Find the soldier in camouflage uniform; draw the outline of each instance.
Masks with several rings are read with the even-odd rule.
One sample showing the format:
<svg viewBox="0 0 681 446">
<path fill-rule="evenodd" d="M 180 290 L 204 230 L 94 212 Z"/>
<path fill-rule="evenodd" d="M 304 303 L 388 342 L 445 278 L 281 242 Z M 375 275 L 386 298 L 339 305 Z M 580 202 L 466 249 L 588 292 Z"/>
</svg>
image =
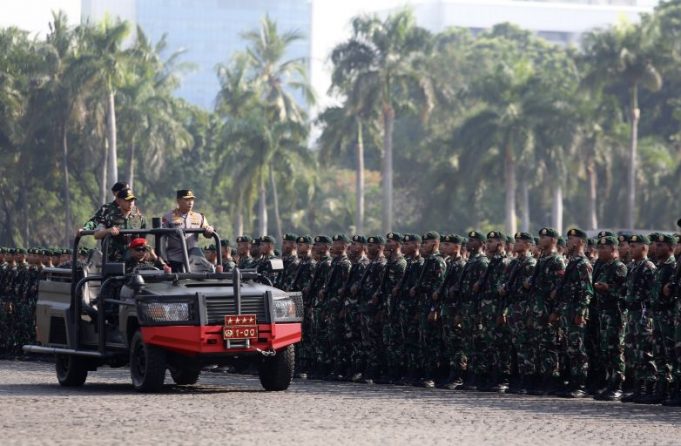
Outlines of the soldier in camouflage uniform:
<svg viewBox="0 0 681 446">
<path fill-rule="evenodd" d="M 415 285 L 410 292 L 411 297 L 416 299 L 419 313 L 419 341 L 420 345 L 422 378 L 421 385 L 427 388 L 432 388 L 436 385 L 434 381 L 441 357 L 440 351 L 441 345 L 441 329 L 439 304 L 433 300 L 433 294 L 441 288 L 446 270 L 445 260 L 439 252 L 440 234 L 434 231 L 430 231 L 422 236 L 422 251 L 425 259 L 420 276 Z"/>
<path fill-rule="evenodd" d="M 385 240 L 382 236 L 376 236 L 367 237 L 367 249 L 369 262 L 359 283 L 351 287 L 351 296 L 357 296 L 361 325 L 361 361 L 364 365 L 363 377 L 365 383 L 371 384 L 379 377 L 382 353 L 382 333 L 380 321 L 378 321 L 380 307 L 376 294 L 379 288 L 386 263 L 384 254 Z"/>
<path fill-rule="evenodd" d="M 361 324 L 361 316 L 359 311 L 358 292 L 353 294 L 351 290 L 356 286 L 359 287 L 360 282 L 369 263 L 369 260 L 366 255 L 367 238 L 362 235 L 353 235 L 349 251 L 349 255 L 352 265 L 347 282 L 344 287 L 343 293 L 344 307 L 342 313 L 342 319 L 344 323 L 344 330 L 345 336 L 344 343 L 346 350 L 343 355 L 348 359 L 348 367 L 346 371 L 346 377 L 353 382 L 358 382 L 363 378 L 362 373 L 365 368 L 363 361 L 363 352 Z"/>
<path fill-rule="evenodd" d="M 407 262 L 401 251 L 402 240 L 403 236 L 398 233 L 391 232 L 386 235 L 385 253 L 387 257 L 387 261 L 375 299 L 379 306 L 379 324 L 382 323 L 382 332 L 383 336 L 382 349 L 379 353 L 383 355 L 381 359 L 382 377 L 379 382 L 393 383 L 398 382 L 402 375 L 400 347 L 401 341 L 400 333 L 399 314 L 395 300 L 392 296 L 392 291 L 401 282 L 407 266 Z"/>
<path fill-rule="evenodd" d="M 346 360 L 343 356 L 343 349 L 335 347 L 340 345 L 344 337 L 344 324 L 339 316 L 344 303 L 342 295 L 344 286 L 348 279 L 349 273 L 352 265 L 347 255 L 347 248 L 350 242 L 349 238 L 344 234 L 337 234 L 333 236 L 331 269 L 322 291 L 318 293 L 318 298 L 325 332 L 325 336 L 318 345 L 322 347 L 317 352 L 318 358 L 327 374 L 326 379 L 342 379 Z"/>
<path fill-rule="evenodd" d="M 604 390 L 598 393 L 595 398 L 600 400 L 615 401 L 622 398 L 622 386 L 625 376 L 624 347 L 624 336 L 627 317 L 627 311 L 624 305 L 624 298 L 626 291 L 627 268 L 622 261 L 618 259 L 618 239 L 612 235 L 604 235 L 598 239 L 597 245 L 598 253 L 598 268 L 594 268 L 593 282 L 594 294 L 594 299 L 597 303 L 599 326 L 599 343 L 600 351 L 597 357 L 602 359 L 607 386 Z"/>
<path fill-rule="evenodd" d="M 254 268 L 256 263 L 252 256 L 250 251 L 253 240 L 250 236 L 246 235 L 241 235 L 236 238 L 237 248 L 237 257 L 236 262 L 239 269 L 245 269 Z"/>
<path fill-rule="evenodd" d="M 681 406 L 681 236 L 677 233 L 677 244 L 675 249 L 675 253 L 677 260 L 677 267 L 671 283 L 666 286 L 665 294 L 669 295 L 674 302 L 674 345 L 675 361 L 673 375 L 673 387 L 667 400 L 663 404 L 671 406 Z M 681 227 L 681 219 L 676 223 Z"/>
<path fill-rule="evenodd" d="M 479 377 L 478 390 L 485 391 L 505 392 L 508 388 L 508 382 L 510 375 L 510 334 L 507 328 L 500 319 L 503 315 L 503 310 L 500 293 L 506 278 L 507 269 L 510 262 L 505 253 L 506 236 L 498 231 L 492 231 L 487 234 L 486 252 L 489 259 L 489 263 L 485 273 L 473 289 L 478 295 L 473 312 L 475 321 L 474 334 L 475 353 L 473 359 L 473 371 Z"/>
<path fill-rule="evenodd" d="M 306 379 L 308 375 L 310 365 L 310 341 L 309 337 L 312 331 L 311 318 L 312 310 L 309 295 L 309 287 L 316 268 L 316 262 L 312 257 L 310 251 L 313 239 L 309 236 L 306 235 L 298 237 L 296 242 L 299 261 L 295 276 L 288 291 L 295 291 L 303 293 L 303 297 L 304 315 L 302 325 L 302 331 L 303 337 L 300 344 L 296 348 L 296 372 L 298 378 Z"/>
<path fill-rule="evenodd" d="M 406 373 L 400 384 L 409 385 L 414 384 L 418 377 L 419 359 L 418 324 L 418 311 L 417 301 L 410 294 L 410 290 L 417 284 L 425 260 L 420 254 L 421 235 L 415 234 L 405 234 L 403 248 L 407 263 L 407 267 L 401 281 L 393 290 L 393 298 L 397 300 L 395 304 L 398 309 L 399 327 L 399 336 L 403 340 L 401 353 L 402 361 L 406 369 Z"/>
<path fill-rule="evenodd" d="M 470 231 L 467 235 L 468 241 L 466 246 L 469 253 L 469 258 L 462 272 L 458 286 L 458 294 L 455 298 L 454 313 L 454 323 L 461 331 L 461 348 L 455 355 L 455 362 L 461 369 L 466 371 L 465 381 L 462 390 L 476 390 L 478 383 L 482 383 L 482 379 L 476 373 L 475 365 L 473 363 L 476 354 L 475 347 L 475 333 L 478 328 L 474 318 L 477 305 L 479 285 L 486 273 L 489 263 L 489 258 L 482 252 L 483 245 L 486 241 L 486 235 L 478 231 Z"/>
<path fill-rule="evenodd" d="M 120 182 L 117 182 L 112 186 L 111 191 L 114 197 L 114 201 L 102 205 L 88 221 L 84 223 L 82 229 L 85 230 L 96 230 L 99 225 L 103 224 L 108 214 L 117 210 L 118 206 L 116 198 L 118 193 L 122 190 L 130 188 L 128 184 Z"/>
<path fill-rule="evenodd" d="M 313 377 L 323 377 L 324 372 L 317 352 L 325 347 L 326 331 L 326 327 L 323 317 L 323 306 L 319 296 L 323 289 L 331 271 L 331 262 L 330 249 L 332 242 L 331 238 L 325 235 L 319 235 L 314 238 L 314 257 L 318 258 L 314 273 L 308 286 L 303 289 L 304 306 L 308 308 L 310 313 L 308 317 L 310 321 L 309 342 L 305 351 L 309 366 L 309 371 Z"/>
<path fill-rule="evenodd" d="M 557 390 L 559 386 L 559 332 L 558 319 L 550 320 L 549 316 L 554 312 L 556 307 L 555 294 L 558 284 L 564 275 L 566 266 L 565 259 L 558 253 L 557 248 L 559 236 L 555 229 L 544 227 L 539 232 L 539 242 L 542 255 L 538 259 L 533 276 L 530 280 L 531 291 L 533 302 L 532 313 L 528 322 L 528 327 L 533 339 L 533 344 L 537 352 L 536 356 L 539 364 L 539 373 L 542 379 L 542 386 L 533 388 L 532 393 L 551 393 Z"/>
<path fill-rule="evenodd" d="M 138 229 L 146 229 L 146 222 L 143 216 L 134 205 L 136 198 L 130 189 L 124 189 L 118 192 L 116 200 L 117 204 L 117 208 L 105 216 L 103 222 L 99 224 L 98 228 L 94 235 L 95 239 L 101 240 L 110 235 L 110 240 L 108 250 L 109 261 L 121 262 L 125 262 L 125 252 L 129 243 L 136 236 L 132 235 L 119 235 L 119 230 Z"/>
<path fill-rule="evenodd" d="M 531 384 L 532 377 L 536 374 L 536 365 L 537 361 L 536 350 L 532 344 L 532 336 L 528 329 L 527 322 L 532 310 L 532 301 L 529 289 L 529 280 L 533 275 L 537 261 L 531 253 L 531 248 L 534 244 L 532 236 L 525 232 L 519 232 L 514 235 L 515 240 L 514 249 L 516 256 L 509 265 L 508 272 L 500 293 L 503 297 L 502 312 L 502 321 L 508 326 L 511 335 L 512 353 L 515 357 L 519 376 L 518 385 L 509 390 L 514 393 L 526 394 Z"/>
<path fill-rule="evenodd" d="M 230 272 L 236 267 L 236 263 L 232 255 L 232 250 L 230 246 L 230 241 L 226 239 L 221 239 L 220 243 L 221 245 L 221 254 L 222 260 L 223 272 Z"/>
<path fill-rule="evenodd" d="M 655 281 L 656 267 L 647 257 L 650 240 L 645 235 L 634 234 L 629 237 L 629 248 L 633 262 L 627 280 L 626 304 L 629 314 L 627 329 L 628 335 L 625 342 L 630 343 L 628 350 L 633 353 L 632 364 L 633 362 L 635 384 L 633 393 L 622 398 L 623 402 L 636 402 L 651 396 L 654 391 L 657 372 L 653 354 L 654 338 L 654 325 L 651 306 L 653 301 L 652 295 Z"/>
<path fill-rule="evenodd" d="M 588 358 L 585 345 L 586 329 L 589 305 L 593 295 L 592 280 L 592 266 L 585 253 L 588 240 L 587 233 L 575 227 L 567 232 L 567 247 L 570 257 L 560 284 L 555 294 L 556 305 L 554 311 L 549 317 L 550 321 L 559 320 L 561 349 L 566 360 L 566 368 L 570 373 L 570 381 L 566 390 L 560 395 L 565 397 L 576 398 L 586 397 L 586 382 L 588 367 Z"/>
<path fill-rule="evenodd" d="M 275 287 L 279 279 L 281 272 L 272 271 L 270 261 L 274 259 L 278 259 L 274 252 L 274 248 L 276 241 L 274 237 L 266 235 L 260 237 L 259 240 L 260 256 L 256 265 L 256 270 L 270 280 Z"/>
<path fill-rule="evenodd" d="M 283 272 L 280 273 L 279 278 L 275 286 L 281 289 L 286 290 L 290 289 L 292 283 L 296 275 L 299 260 L 296 251 L 296 247 L 297 235 L 289 233 L 284 235 L 282 245 L 282 257 L 284 268 Z"/>
<path fill-rule="evenodd" d="M 656 259 L 656 272 L 654 289 L 651 296 L 653 300 L 651 308 L 654 322 L 654 354 L 658 374 L 656 391 L 653 395 L 649 395 L 643 402 L 653 404 L 657 404 L 666 400 L 672 383 L 675 359 L 674 346 L 674 310 L 675 304 L 672 294 L 668 290 L 668 285 L 673 282 L 677 265 L 673 252 L 675 237 L 670 234 L 655 234 L 652 243 L 655 247 Z"/>
<path fill-rule="evenodd" d="M 463 384 L 463 375 L 466 369 L 466 364 L 458 362 L 461 358 L 456 355 L 462 348 L 462 342 L 463 334 L 461 324 L 456 322 L 456 299 L 458 295 L 460 278 L 466 263 L 461 254 L 461 249 L 465 239 L 461 236 L 456 234 L 448 234 L 443 237 L 442 243 L 443 253 L 447 254 L 447 269 L 443 283 L 439 290 L 434 293 L 434 300 L 440 303 L 440 307 L 443 343 L 442 348 L 444 361 L 449 366 L 449 374 L 444 381 L 439 386 L 453 391 Z"/>
</svg>

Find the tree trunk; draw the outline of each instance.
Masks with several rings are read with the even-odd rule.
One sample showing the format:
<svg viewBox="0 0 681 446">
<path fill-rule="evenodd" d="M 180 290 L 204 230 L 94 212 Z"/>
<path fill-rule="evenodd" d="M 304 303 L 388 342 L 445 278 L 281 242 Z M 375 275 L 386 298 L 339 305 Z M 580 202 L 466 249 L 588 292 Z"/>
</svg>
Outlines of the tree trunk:
<svg viewBox="0 0 681 446">
<path fill-rule="evenodd" d="M 279 205 L 277 189 L 272 167 L 270 164 L 269 169 L 269 177 L 271 185 L 272 190 L 273 208 L 274 206 L 275 221 L 277 233 L 277 237 L 278 241 L 282 241 L 283 237 L 282 224 L 279 211 Z"/>
<path fill-rule="evenodd" d="M 356 118 L 358 130 L 357 134 L 356 153 L 356 204 L 355 227 L 355 232 L 358 234 L 364 234 L 364 199 L 365 189 L 364 166 L 364 151 L 362 129 L 362 122 L 360 118 Z"/>
<path fill-rule="evenodd" d="M 108 167 L 107 169 L 108 161 L 108 156 L 109 150 L 108 145 L 106 142 L 104 145 L 104 153 L 102 166 L 102 170 L 100 176 L 100 182 L 99 186 L 100 192 L 100 205 L 101 205 L 107 202 L 108 194 L 107 179 Z"/>
<path fill-rule="evenodd" d="M 523 177 L 521 184 L 521 206 L 522 210 L 521 229 L 524 232 L 529 232 L 530 224 L 530 215 L 529 192 L 529 187 L 528 183 L 527 178 Z"/>
<path fill-rule="evenodd" d="M 108 131 L 108 136 L 107 138 L 109 143 L 108 156 L 108 179 L 111 184 L 118 182 L 117 157 L 116 128 L 115 103 L 115 93 L 111 90 L 108 95 L 108 111 L 107 115 Z"/>
<path fill-rule="evenodd" d="M 505 151 L 504 163 L 505 177 L 505 229 L 508 234 L 513 234 L 517 231 L 516 220 L 516 213 L 515 194 L 516 188 L 515 165 L 511 146 L 506 146 Z"/>
<path fill-rule="evenodd" d="M 557 230 L 560 235 L 563 231 L 563 198 L 562 187 L 560 184 L 556 184 L 554 188 L 553 194 L 552 211 L 552 226 Z"/>
<path fill-rule="evenodd" d="M 383 107 L 384 133 L 384 144 L 383 169 L 382 175 L 383 183 L 383 219 L 382 228 L 384 233 L 392 231 L 393 205 L 393 132 L 395 113 L 391 105 L 388 104 Z"/>
<path fill-rule="evenodd" d="M 594 230 L 598 229 L 597 208 L 597 181 L 595 169 L 595 163 L 593 159 L 589 159 L 587 169 L 588 187 L 589 185 L 588 195 L 589 229 Z"/>
<path fill-rule="evenodd" d="M 260 236 L 267 235 L 267 225 L 268 227 L 267 215 L 266 190 L 264 176 L 260 182 L 259 194 L 258 213 L 258 235 Z"/>
<path fill-rule="evenodd" d="M 631 230 L 635 229 L 636 190 L 637 151 L 638 128 L 638 124 L 640 117 L 640 111 L 638 107 L 638 85 L 634 84 L 631 89 L 631 136 L 629 158 L 629 163 L 627 187 L 627 203 L 625 220 L 627 229 Z"/>
<path fill-rule="evenodd" d="M 135 154 L 136 148 L 134 142 L 131 142 L 129 147 L 128 166 L 128 170 L 127 177 L 130 188 L 134 190 L 134 174 L 135 158 Z"/>
<path fill-rule="evenodd" d="M 66 218 L 65 217 L 64 240 L 64 245 L 69 247 L 73 229 L 73 222 L 71 206 L 69 182 L 68 155 L 68 148 L 67 129 L 65 124 L 62 129 L 63 134 L 62 137 L 63 172 L 64 180 L 63 184 L 64 190 L 64 202 Z"/>
</svg>

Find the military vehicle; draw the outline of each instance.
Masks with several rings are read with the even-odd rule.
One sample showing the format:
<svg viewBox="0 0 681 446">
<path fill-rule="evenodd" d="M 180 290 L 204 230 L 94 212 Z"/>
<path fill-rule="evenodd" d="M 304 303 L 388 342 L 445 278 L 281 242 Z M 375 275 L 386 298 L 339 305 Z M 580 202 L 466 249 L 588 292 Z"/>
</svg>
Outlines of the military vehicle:
<svg viewBox="0 0 681 446">
<path fill-rule="evenodd" d="M 203 368 L 209 365 L 231 365 L 243 369 L 256 365 L 263 388 L 270 391 L 280 391 L 288 388 L 293 377 L 295 344 L 301 340 L 302 298 L 301 293 L 288 293 L 274 287 L 267 277 L 255 270 L 234 270 L 228 273 L 221 272 L 221 266 L 210 265 L 197 247 L 191 250 L 184 244 L 184 273 L 169 273 L 153 268 L 140 268 L 126 271 L 126 263 L 109 262 L 110 235 L 102 241 L 101 250 L 92 250 L 87 264 L 79 265 L 76 258 L 81 238 L 94 235 L 94 231 L 83 231 L 75 238 L 71 268 L 46 268 L 39 285 L 36 313 L 36 345 L 23 346 L 24 352 L 56 355 L 56 376 L 61 386 L 80 386 L 85 383 L 88 373 L 102 366 L 120 367 L 129 365 L 133 387 L 140 392 L 154 392 L 162 389 L 168 369 L 175 385 L 191 385 L 196 383 Z M 188 234 L 201 233 L 201 229 L 169 229 L 155 228 L 147 230 L 121 230 L 121 237 L 145 237 L 154 239 L 155 251 L 162 256 L 165 237 L 184 237 Z M 222 259 L 219 235 L 213 233 L 218 259 Z M 273 260 L 270 266 L 274 272 L 282 267 L 281 260 Z"/>
</svg>

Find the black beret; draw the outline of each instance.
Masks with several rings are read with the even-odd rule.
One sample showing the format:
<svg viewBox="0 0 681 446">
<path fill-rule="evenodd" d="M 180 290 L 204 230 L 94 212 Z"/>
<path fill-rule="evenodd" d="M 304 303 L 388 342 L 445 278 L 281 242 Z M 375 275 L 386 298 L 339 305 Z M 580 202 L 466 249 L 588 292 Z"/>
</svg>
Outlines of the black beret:
<svg viewBox="0 0 681 446">
<path fill-rule="evenodd" d="M 532 242 L 534 242 L 533 238 L 529 233 L 525 232 L 517 232 L 516 234 L 515 232 L 514 239 L 517 240 L 522 240 Z"/>
<path fill-rule="evenodd" d="M 367 238 L 363 235 L 353 235 L 352 240 L 354 242 L 356 242 L 362 244 L 366 244 L 367 242 Z"/>
<path fill-rule="evenodd" d="M 220 242 L 221 247 L 229 247 L 230 245 L 230 241 L 227 239 L 221 239 Z"/>
<path fill-rule="evenodd" d="M 350 243 L 350 240 L 346 234 L 335 234 L 332 239 L 334 242 L 337 241 L 341 241 L 345 243 Z"/>
<path fill-rule="evenodd" d="M 506 243 L 510 243 L 509 244 L 514 242 L 514 238 L 512 236 L 508 235 L 506 237 Z"/>
<path fill-rule="evenodd" d="M 413 241 L 420 242 L 422 241 L 421 236 L 417 234 L 405 234 L 404 239 L 405 242 Z"/>
<path fill-rule="evenodd" d="M 259 240 L 261 244 L 262 243 L 276 243 L 276 239 L 274 237 L 267 235 L 263 235 L 265 236 L 261 236 Z"/>
<path fill-rule="evenodd" d="M 367 243 L 372 244 L 385 244 L 385 239 L 383 236 L 379 235 L 375 235 L 373 236 L 369 236 L 367 239 Z"/>
<path fill-rule="evenodd" d="M 428 231 L 422 235 L 422 239 L 423 241 L 430 240 L 438 240 L 440 239 L 440 235 L 438 232 L 434 231 Z"/>
<path fill-rule="evenodd" d="M 555 229 L 547 227 L 543 227 L 539 232 L 539 236 L 546 236 L 554 238 L 559 238 L 559 234 L 558 233 Z"/>
<path fill-rule="evenodd" d="M 298 236 L 296 234 L 288 233 L 283 236 L 283 240 L 286 241 L 293 241 L 293 242 L 297 241 Z"/>
<path fill-rule="evenodd" d="M 213 244 L 210 245 L 205 248 L 205 250 L 213 252 L 217 251 L 216 246 Z"/>
<path fill-rule="evenodd" d="M 568 237 L 572 236 L 573 237 L 577 237 L 584 240 L 587 240 L 588 236 L 586 232 L 578 228 L 573 228 L 569 230 L 568 229 L 567 235 Z"/>
<path fill-rule="evenodd" d="M 599 238 L 597 244 L 599 245 L 603 245 L 618 246 L 618 239 L 614 236 L 604 236 Z"/>
<path fill-rule="evenodd" d="M 238 243 L 247 242 L 249 243 L 253 241 L 253 239 L 249 236 L 247 235 L 237 236 L 236 241 Z"/>
<path fill-rule="evenodd" d="M 386 240 L 391 240 L 395 241 L 400 242 L 404 239 L 403 238 L 402 234 L 395 232 L 391 232 L 386 235 Z"/>
<path fill-rule="evenodd" d="M 496 231 L 490 231 L 486 236 L 488 240 L 491 239 L 501 240 L 505 241 L 505 236 L 502 232 Z"/>
<path fill-rule="evenodd" d="M 605 231 L 600 231 L 597 236 L 598 238 L 605 237 L 612 237 L 616 235 L 611 231 L 603 230 Z"/>
<path fill-rule="evenodd" d="M 597 240 L 594 238 L 588 238 L 587 241 L 587 246 L 594 246 Z"/>
<path fill-rule="evenodd" d="M 481 241 L 486 241 L 486 235 L 482 233 L 476 230 L 468 232 L 467 236 L 469 240 L 477 240 L 483 242 Z"/>
<path fill-rule="evenodd" d="M 629 238 L 629 243 L 640 243 L 648 245 L 650 244 L 650 240 L 646 235 L 640 234 L 632 234 Z"/>
<path fill-rule="evenodd" d="M 621 234 L 617 236 L 617 238 L 619 243 L 628 242 L 629 240 L 630 235 L 626 234 Z"/>
<path fill-rule="evenodd" d="M 666 243 L 671 245 L 676 243 L 676 239 L 675 235 L 671 234 L 666 234 L 658 233 L 660 234 L 656 234 L 654 238 L 651 238 L 652 241 Z"/>
<path fill-rule="evenodd" d="M 296 242 L 300 244 L 311 244 L 312 242 L 312 237 L 308 235 L 302 235 L 297 238 Z"/>
<path fill-rule="evenodd" d="M 464 243 L 464 238 L 461 236 L 457 234 L 450 234 L 443 236 L 443 237 L 442 241 L 445 242 L 457 244 L 461 244 Z"/>
<path fill-rule="evenodd" d="M 333 242 L 332 241 L 330 237 L 325 235 L 319 235 L 314 238 L 314 243 L 323 243 L 330 244 Z"/>
<path fill-rule="evenodd" d="M 533 236 L 532 240 L 535 245 L 538 245 L 539 241 L 539 237 Z"/>
<path fill-rule="evenodd" d="M 565 238 L 561 237 L 558 237 L 557 244 L 559 246 L 566 246 L 566 242 Z"/>
</svg>

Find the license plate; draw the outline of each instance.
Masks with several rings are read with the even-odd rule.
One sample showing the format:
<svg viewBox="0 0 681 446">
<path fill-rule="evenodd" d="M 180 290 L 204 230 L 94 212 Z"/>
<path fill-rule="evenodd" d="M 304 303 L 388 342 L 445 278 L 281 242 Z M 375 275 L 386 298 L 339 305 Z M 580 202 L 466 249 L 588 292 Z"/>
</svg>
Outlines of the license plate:
<svg viewBox="0 0 681 446">
<path fill-rule="evenodd" d="M 256 315 L 254 314 L 245 314 L 240 316 L 231 315 L 225 316 L 225 322 L 223 330 L 224 339 L 243 339 L 258 338 L 258 329 Z"/>
</svg>

